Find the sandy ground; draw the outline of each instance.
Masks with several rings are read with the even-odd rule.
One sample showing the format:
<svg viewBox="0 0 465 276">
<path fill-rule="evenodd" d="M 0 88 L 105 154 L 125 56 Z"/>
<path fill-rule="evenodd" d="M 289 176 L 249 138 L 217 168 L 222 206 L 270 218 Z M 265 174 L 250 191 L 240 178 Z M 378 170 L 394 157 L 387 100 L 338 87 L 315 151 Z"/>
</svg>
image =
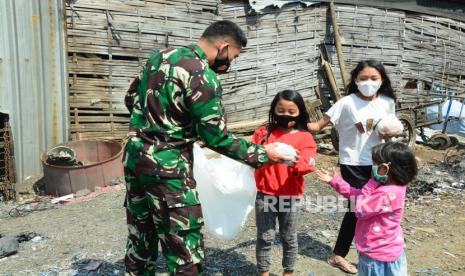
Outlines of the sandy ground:
<svg viewBox="0 0 465 276">
<path fill-rule="evenodd" d="M 63 206 L 57 205 L 42 211 L 31 212 L 22 217 L 11 217 L 7 214 L 12 205 L 0 204 L 0 235 L 18 235 L 25 232 L 34 232 L 42 236 L 43 240 L 22 242 L 18 253 L 0 260 L 0 275 L 124 275 L 124 265 L 122 261 L 126 237 L 125 214 L 123 206 L 124 191 L 120 190 L 102 194 L 92 200 Z M 465 192 L 459 192 L 408 200 L 404 223 L 409 275 L 465 275 Z M 303 209 L 300 213 L 300 225 L 298 230 L 299 250 L 295 275 L 347 275 L 327 265 L 326 260 L 335 241 L 343 213 L 334 211 L 314 213 Z M 206 275 L 252 275 L 256 274 L 255 261 L 255 226 L 253 213 L 248 219 L 240 234 L 233 241 L 218 241 L 206 232 Z M 306 196 L 315 197 L 319 195 L 336 195 L 328 186 L 315 180 L 313 174 L 306 177 Z M 275 275 L 282 275 L 281 260 L 282 248 L 278 238 L 273 246 L 271 272 Z M 444 152 L 434 151 L 419 146 L 417 153 L 423 164 L 442 160 Z M 336 166 L 336 156 L 320 155 L 318 159 L 320 167 Z M 352 248 L 348 257 L 352 262 L 357 263 L 356 250 Z M 159 272 L 163 274 L 163 259 L 159 258 Z M 92 271 L 93 264 L 99 267 Z"/>
</svg>

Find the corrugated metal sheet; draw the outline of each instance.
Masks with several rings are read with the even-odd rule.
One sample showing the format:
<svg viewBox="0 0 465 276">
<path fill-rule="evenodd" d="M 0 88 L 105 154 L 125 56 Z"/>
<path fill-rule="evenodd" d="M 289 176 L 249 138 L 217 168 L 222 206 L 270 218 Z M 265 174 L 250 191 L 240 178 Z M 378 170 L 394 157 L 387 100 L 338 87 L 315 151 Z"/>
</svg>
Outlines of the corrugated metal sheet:
<svg viewBox="0 0 465 276">
<path fill-rule="evenodd" d="M 463 0 L 443 0 L 439 1 L 435 0 L 401 0 L 403 1 L 395 0 L 333 0 L 335 4 L 343 4 L 373 7 L 387 9 L 393 9 L 439 16 L 463 21 L 465 17 L 465 12 Z M 268 7 L 274 7 L 281 8 L 285 5 L 298 2 L 306 5 L 310 5 L 320 3 L 327 3 L 332 0 L 249 0 L 249 3 L 252 9 L 261 14 L 263 10 Z"/>
<path fill-rule="evenodd" d="M 40 174 L 42 170 L 39 157 L 41 152 L 53 145 L 67 140 L 68 110 L 67 102 L 66 57 L 63 18 L 63 2 L 59 0 L 0 0 L 0 112 L 9 114 L 13 135 L 14 142 L 16 174 L 19 185 L 29 176 Z"/>
<path fill-rule="evenodd" d="M 291 3 L 295 3 L 299 2 L 308 6 L 309 5 L 315 4 L 320 2 L 322 1 L 301 0 L 249 0 L 249 3 L 252 9 L 257 12 L 261 13 L 263 9 L 267 8 L 268 7 L 274 7 L 281 8 L 286 5 Z"/>
</svg>

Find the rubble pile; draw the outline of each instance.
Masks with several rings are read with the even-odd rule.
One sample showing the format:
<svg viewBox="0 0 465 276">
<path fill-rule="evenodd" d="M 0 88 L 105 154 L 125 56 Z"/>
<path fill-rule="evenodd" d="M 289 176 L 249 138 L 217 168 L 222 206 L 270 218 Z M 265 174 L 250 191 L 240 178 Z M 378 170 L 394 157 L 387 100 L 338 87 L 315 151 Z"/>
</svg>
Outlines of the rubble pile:
<svg viewBox="0 0 465 276">
<path fill-rule="evenodd" d="M 435 196 L 442 194 L 461 192 L 465 192 L 465 155 L 461 155 L 445 161 L 433 164 L 424 165 L 420 167 L 416 180 L 409 184 L 407 192 L 407 197 L 415 199 L 424 196 Z"/>
</svg>

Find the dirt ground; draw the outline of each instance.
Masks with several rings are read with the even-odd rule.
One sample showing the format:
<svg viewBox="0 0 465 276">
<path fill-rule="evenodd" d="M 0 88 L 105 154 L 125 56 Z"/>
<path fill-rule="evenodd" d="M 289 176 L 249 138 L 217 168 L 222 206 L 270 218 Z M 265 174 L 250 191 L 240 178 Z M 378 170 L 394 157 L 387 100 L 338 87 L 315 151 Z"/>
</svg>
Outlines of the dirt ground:
<svg viewBox="0 0 465 276">
<path fill-rule="evenodd" d="M 17 254 L 0 259 L 0 275 L 124 275 L 124 265 L 122 261 L 126 237 L 125 214 L 123 206 L 124 190 L 113 190 L 88 201 L 67 205 L 46 205 L 45 210 L 27 213 L 24 217 L 12 217 L 8 214 L 13 204 L 0 204 L 0 235 L 17 235 L 28 232 L 36 232 L 42 239 L 22 242 Z M 407 200 L 404 224 L 409 275 L 465 275 L 465 190 Z M 300 214 L 300 225 L 298 230 L 299 250 L 295 275 L 347 275 L 329 266 L 326 261 L 336 238 L 343 213 L 332 211 L 314 213 L 304 209 Z M 239 235 L 232 241 L 219 241 L 206 232 L 206 275 L 252 275 L 256 274 L 255 261 L 255 230 L 254 215 L 251 214 Z M 318 195 L 336 195 L 327 185 L 316 181 L 313 175 L 306 177 L 306 196 L 312 198 Z M 422 169 L 425 164 L 442 161 L 445 152 L 417 146 L 417 156 L 421 159 Z M 275 275 L 282 275 L 281 260 L 282 248 L 278 238 L 273 246 L 271 272 Z M 327 167 L 336 166 L 336 156 L 324 155 L 319 154 L 318 159 L 318 167 Z M 347 259 L 357 263 L 356 250 L 352 248 Z M 159 272 L 163 275 L 163 258 L 159 257 Z"/>
</svg>

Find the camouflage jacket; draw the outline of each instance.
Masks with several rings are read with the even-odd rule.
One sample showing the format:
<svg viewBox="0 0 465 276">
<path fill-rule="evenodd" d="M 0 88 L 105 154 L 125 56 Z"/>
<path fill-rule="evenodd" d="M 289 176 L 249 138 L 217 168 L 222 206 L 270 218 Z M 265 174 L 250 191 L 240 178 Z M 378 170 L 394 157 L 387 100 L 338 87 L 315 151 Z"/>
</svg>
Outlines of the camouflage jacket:
<svg viewBox="0 0 465 276">
<path fill-rule="evenodd" d="M 141 75 L 140 80 L 136 80 L 131 86 L 125 99 L 126 105 L 131 113 L 129 137 L 131 137 L 126 148 L 126 156 L 125 165 L 137 173 L 169 178 L 181 178 L 192 177 L 192 145 L 199 138 L 212 150 L 255 167 L 259 167 L 269 161 L 263 146 L 247 142 L 245 139 L 237 138 L 227 131 L 224 108 L 221 102 L 222 92 L 221 84 L 215 72 L 209 68 L 206 53 L 197 45 L 193 44 L 187 47 L 171 48 L 156 52 L 150 57 Z"/>
</svg>

